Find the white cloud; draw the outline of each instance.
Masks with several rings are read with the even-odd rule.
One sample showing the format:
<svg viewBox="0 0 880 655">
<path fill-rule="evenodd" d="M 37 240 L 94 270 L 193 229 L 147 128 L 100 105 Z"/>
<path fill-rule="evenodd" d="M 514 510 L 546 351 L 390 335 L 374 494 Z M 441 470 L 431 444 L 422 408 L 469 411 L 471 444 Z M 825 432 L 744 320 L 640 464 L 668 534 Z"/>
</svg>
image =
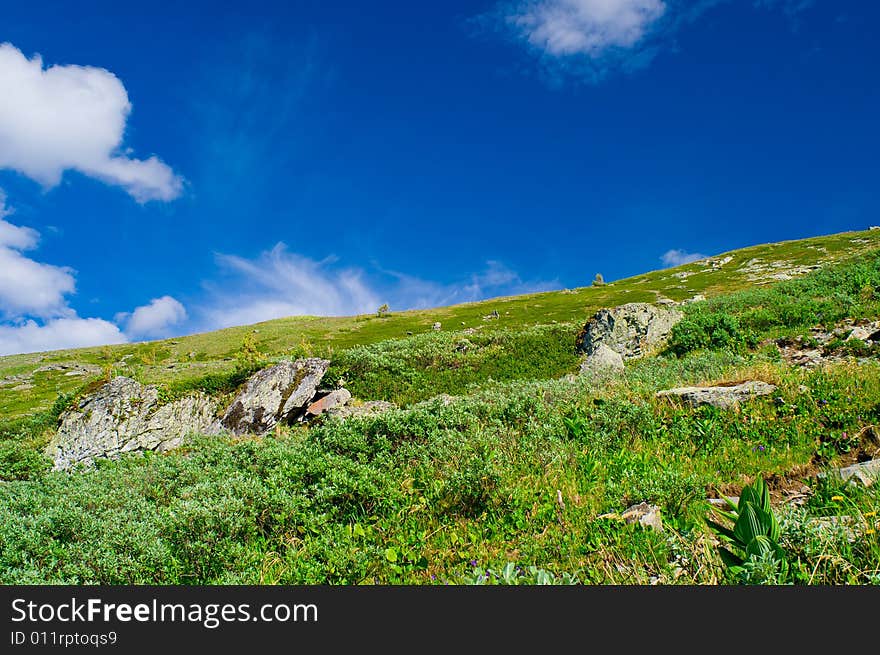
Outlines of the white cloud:
<svg viewBox="0 0 880 655">
<path fill-rule="evenodd" d="M 127 340 L 117 326 L 107 321 L 96 318 L 81 318 L 75 317 L 52 319 L 41 325 L 32 320 L 16 325 L 0 325 L 0 355 L 4 355 L 122 343 Z"/>
<path fill-rule="evenodd" d="M 131 338 L 156 337 L 168 336 L 170 328 L 183 322 L 187 319 L 187 313 L 183 305 L 173 297 L 167 295 L 162 297 L 151 300 L 149 304 L 137 308 L 130 314 L 118 314 L 115 318 L 118 323 L 125 322 L 125 334 Z"/>
<path fill-rule="evenodd" d="M 194 309 L 199 329 L 206 330 L 253 323 L 292 315 L 341 316 L 374 312 L 381 304 L 388 303 L 393 311 L 434 307 L 479 300 L 494 296 L 536 292 L 559 287 L 558 282 L 525 282 L 513 271 L 497 261 L 487 262 L 486 269 L 459 282 L 443 284 L 397 272 L 376 269 L 369 277 L 365 271 L 355 268 L 337 268 L 335 259 L 315 260 L 288 251 L 282 242 L 253 260 L 233 255 L 217 255 L 217 261 L 226 279 L 205 283 L 209 295 L 202 305 Z"/>
<path fill-rule="evenodd" d="M 607 50 L 615 48 L 629 48 L 637 44 L 656 21 L 661 18 L 666 10 L 666 4 L 661 0 L 539 0 L 520 3 L 506 18 L 530 45 L 553 56 L 585 55 L 592 58 L 600 58 Z"/>
<path fill-rule="evenodd" d="M 361 272 L 355 269 L 331 270 L 332 260 L 317 261 L 287 251 L 285 244 L 279 243 L 272 249 L 263 253 L 254 261 L 234 255 L 218 254 L 216 258 L 221 270 L 233 279 L 223 284 L 206 283 L 210 296 L 209 304 L 201 308 L 204 322 L 211 328 L 216 328 L 253 323 L 284 316 L 299 315 L 347 315 L 374 311 L 381 303 L 378 298 L 364 283 Z"/>
<path fill-rule="evenodd" d="M 694 262 L 706 258 L 706 255 L 699 253 L 688 253 L 687 251 L 679 249 L 671 249 L 664 253 L 660 258 L 665 267 L 674 267 Z"/>
<path fill-rule="evenodd" d="M 475 17 L 470 22 L 476 26 L 499 27 L 518 42 L 524 44 L 536 59 L 537 69 L 546 82 L 556 87 L 571 77 L 596 84 L 610 73 L 634 71 L 648 66 L 660 52 L 675 48 L 677 32 L 697 22 L 706 12 L 733 0 L 500 0 L 492 11 Z M 792 20 L 792 28 L 797 29 L 797 16 L 815 4 L 815 0 L 754 0 L 750 5 L 757 10 L 781 10 Z"/>
<path fill-rule="evenodd" d="M 75 291 L 74 271 L 68 268 L 38 262 L 23 255 L 22 252 L 36 248 L 40 235 L 36 230 L 12 224 L 4 219 L 14 212 L 6 205 L 6 194 L 0 189 L 0 321 L 0 355 L 126 342 L 126 338 L 114 323 L 97 318 L 80 318 L 69 305 L 66 296 Z"/>
<path fill-rule="evenodd" d="M 21 252 L 35 248 L 39 240 L 39 233 L 30 228 L 13 225 L 3 219 L 13 212 L 6 206 L 4 193 L 0 189 L 0 319 L 28 315 L 44 318 L 68 315 L 71 313 L 64 298 L 65 294 L 72 293 L 76 287 L 71 269 L 38 262 L 24 256 Z"/>
<path fill-rule="evenodd" d="M 30 60 L 19 50 L 8 42 L 0 45 L 0 148 L 0 167 L 15 170 L 49 188 L 59 184 L 65 171 L 72 170 L 123 188 L 139 202 L 154 200 L 172 200 L 181 194 L 183 182 L 171 168 L 154 156 L 144 160 L 132 158 L 122 150 L 122 141 L 131 106 L 127 93 L 121 81 L 108 70 L 88 66 L 56 65 L 44 69 L 41 57 L 37 54 Z"/>
</svg>

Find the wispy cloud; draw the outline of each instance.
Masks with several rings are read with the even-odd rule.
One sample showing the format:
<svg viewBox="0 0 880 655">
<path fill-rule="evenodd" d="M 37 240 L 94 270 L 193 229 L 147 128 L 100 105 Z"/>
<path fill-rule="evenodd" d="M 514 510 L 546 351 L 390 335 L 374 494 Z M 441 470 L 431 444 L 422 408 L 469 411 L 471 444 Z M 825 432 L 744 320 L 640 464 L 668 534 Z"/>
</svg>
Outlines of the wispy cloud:
<svg viewBox="0 0 880 655">
<path fill-rule="evenodd" d="M 91 66 L 57 65 L 45 68 L 39 55 L 28 58 L 12 44 L 4 43 L 0 45 L 0 147 L 0 167 L 17 171 L 48 188 L 58 185 L 65 171 L 74 170 L 112 185 L 120 186 L 139 202 L 174 199 L 182 193 L 183 181 L 171 168 L 155 156 L 144 159 L 133 158 L 123 148 L 123 137 L 131 107 L 128 95 L 121 81 L 109 71 Z"/>
<path fill-rule="evenodd" d="M 217 254 L 220 277 L 204 282 L 206 293 L 204 300 L 193 306 L 195 327 L 201 330 L 248 324 L 281 317 L 297 315 L 340 316 L 374 312 L 381 305 L 386 303 L 394 310 L 425 308 L 481 300 L 489 297 L 541 291 L 560 287 L 557 281 L 523 281 L 519 275 L 500 262 L 488 261 L 483 270 L 450 283 L 442 283 L 374 266 L 369 272 L 357 267 L 342 266 L 335 257 L 317 260 L 289 251 L 283 242 L 273 248 L 252 259 L 226 254 Z"/>
<path fill-rule="evenodd" d="M 362 271 L 352 268 L 336 268 L 332 259 L 317 261 L 288 251 L 285 244 L 279 242 L 275 247 L 253 259 L 227 254 L 216 254 L 216 261 L 220 270 L 220 279 L 204 282 L 208 297 L 196 310 L 203 328 L 210 329 L 252 323 L 290 315 L 341 315 L 362 313 L 375 310 L 381 303 L 378 296 L 364 283 Z"/>
<path fill-rule="evenodd" d="M 504 0 L 488 13 L 475 17 L 471 23 L 502 32 L 527 49 L 544 79 L 555 87 L 569 80 L 597 84 L 611 74 L 631 72 L 645 68 L 662 52 L 675 47 L 677 33 L 699 20 L 708 10 L 733 0 Z M 815 4 L 815 0 L 752 0 L 755 9 L 780 9 L 792 17 Z"/>
<path fill-rule="evenodd" d="M 705 258 L 706 255 L 699 253 L 690 253 L 684 250 L 678 249 L 670 249 L 661 256 L 660 259 L 665 267 L 674 267 L 694 262 Z"/>
<path fill-rule="evenodd" d="M 600 58 L 613 48 L 631 48 L 642 40 L 649 29 L 665 12 L 667 7 L 663 0 L 544 0 L 537 2 L 525 2 L 515 7 L 506 19 L 530 45 L 552 56 L 584 55 L 591 58 Z"/>
</svg>

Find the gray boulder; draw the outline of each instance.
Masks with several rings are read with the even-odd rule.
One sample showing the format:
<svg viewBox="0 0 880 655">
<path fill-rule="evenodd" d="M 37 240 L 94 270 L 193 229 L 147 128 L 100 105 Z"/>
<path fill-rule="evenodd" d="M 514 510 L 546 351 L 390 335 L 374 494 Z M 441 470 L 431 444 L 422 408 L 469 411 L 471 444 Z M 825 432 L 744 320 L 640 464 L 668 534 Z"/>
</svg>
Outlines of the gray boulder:
<svg viewBox="0 0 880 655">
<path fill-rule="evenodd" d="M 296 418 L 312 399 L 319 384 L 330 364 L 328 360 L 313 358 L 285 361 L 257 372 L 248 381 L 229 406 L 221 420 L 222 425 L 236 435 L 249 434 L 261 435 L 270 431 L 280 422 L 290 421 Z"/>
<path fill-rule="evenodd" d="M 653 353 L 663 347 L 668 339 L 672 329 L 683 317 L 682 311 L 671 307 L 654 305 L 647 303 L 630 303 L 610 309 L 600 309 L 585 325 L 578 337 L 577 346 L 579 351 L 591 355 L 603 344 L 627 359 Z"/>
<path fill-rule="evenodd" d="M 774 392 L 777 386 L 761 381 L 748 381 L 740 384 L 731 386 L 683 387 L 660 391 L 655 396 L 659 398 L 666 397 L 678 398 L 695 407 L 706 404 L 725 409 L 736 407 L 741 402 L 759 396 L 769 395 Z"/>
<path fill-rule="evenodd" d="M 358 405 L 347 405 L 334 407 L 327 410 L 325 415 L 339 418 L 343 420 L 354 417 L 370 416 L 382 413 L 391 410 L 396 409 L 398 405 L 385 401 L 368 401 Z"/>
<path fill-rule="evenodd" d="M 218 434 L 221 430 L 216 420 L 217 403 L 205 394 L 196 393 L 159 407 L 158 391 L 154 385 L 145 386 L 128 377 L 116 377 L 92 394 L 85 397 L 62 415 L 59 429 L 45 452 L 54 462 L 55 470 L 65 470 L 78 463 L 91 464 L 96 458 L 115 458 L 126 452 L 164 451 L 177 446 L 190 434 Z"/>
<path fill-rule="evenodd" d="M 596 349 L 589 355 L 585 358 L 580 367 L 580 371 L 581 375 L 604 375 L 622 372 L 625 368 L 623 358 L 621 354 L 613 350 L 604 343 L 600 343 Z"/>
<path fill-rule="evenodd" d="M 880 459 L 876 459 L 870 461 L 856 464 L 834 471 L 832 474 L 844 481 L 848 481 L 852 484 L 859 483 L 865 487 L 869 487 L 875 482 L 880 479 Z M 817 477 L 824 478 L 826 473 L 819 473 Z"/>
</svg>

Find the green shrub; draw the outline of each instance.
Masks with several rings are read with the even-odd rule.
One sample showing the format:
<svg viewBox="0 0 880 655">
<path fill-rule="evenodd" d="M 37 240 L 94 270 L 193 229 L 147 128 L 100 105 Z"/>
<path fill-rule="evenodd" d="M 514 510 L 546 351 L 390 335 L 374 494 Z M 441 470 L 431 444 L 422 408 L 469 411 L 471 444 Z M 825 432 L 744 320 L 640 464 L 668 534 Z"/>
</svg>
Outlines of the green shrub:
<svg viewBox="0 0 880 655">
<path fill-rule="evenodd" d="M 47 471 L 51 466 L 51 460 L 33 448 L 19 441 L 5 440 L 0 442 L 0 480 L 28 480 L 37 478 Z"/>
<path fill-rule="evenodd" d="M 733 352 L 740 352 L 756 344 L 756 338 L 748 331 L 742 328 L 736 317 L 723 312 L 699 310 L 691 312 L 684 319 L 674 326 L 670 337 L 669 350 L 679 356 L 701 349 L 726 350 Z"/>
</svg>

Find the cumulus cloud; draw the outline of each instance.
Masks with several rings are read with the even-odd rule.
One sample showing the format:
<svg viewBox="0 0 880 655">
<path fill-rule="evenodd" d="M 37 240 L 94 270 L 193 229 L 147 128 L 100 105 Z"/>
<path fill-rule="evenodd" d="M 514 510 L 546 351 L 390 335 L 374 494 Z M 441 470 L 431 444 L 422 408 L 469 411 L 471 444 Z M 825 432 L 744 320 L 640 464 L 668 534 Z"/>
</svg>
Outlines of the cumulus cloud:
<svg viewBox="0 0 880 655">
<path fill-rule="evenodd" d="M 4 43 L 0 45 L 0 147 L 0 167 L 17 171 L 49 188 L 59 184 L 65 171 L 74 170 L 112 185 L 121 186 L 139 202 L 154 200 L 172 200 L 181 194 L 183 181 L 170 167 L 154 156 L 144 159 L 132 158 L 122 147 L 125 126 L 132 107 L 122 82 L 108 70 L 91 66 L 55 65 L 45 68 L 39 55 L 28 58 L 12 44 Z"/>
<path fill-rule="evenodd" d="M 115 324 L 98 318 L 80 318 L 69 305 L 66 296 L 75 291 L 74 270 L 36 261 L 25 256 L 23 252 L 37 248 L 40 234 L 31 228 L 16 225 L 4 220 L 14 212 L 7 206 L 5 193 L 0 189 L 0 321 L 0 355 L 124 342 L 126 338 Z"/>
<path fill-rule="evenodd" d="M 52 319 L 41 325 L 31 319 L 15 325 L 0 325 L 0 355 L 4 355 L 122 343 L 126 342 L 126 338 L 115 324 L 98 318 L 81 318 L 75 317 Z"/>
<path fill-rule="evenodd" d="M 172 327 L 180 324 L 187 320 L 187 313 L 183 305 L 173 297 L 167 295 L 152 300 L 146 305 L 138 307 L 131 313 L 118 314 L 115 318 L 118 323 L 125 323 L 125 334 L 132 339 L 148 337 L 156 338 L 168 336 Z"/>
<path fill-rule="evenodd" d="M 393 311 L 442 306 L 485 299 L 489 297 L 541 291 L 559 287 L 558 282 L 527 282 L 500 262 L 488 261 L 484 270 L 453 283 L 443 284 L 403 273 L 376 268 L 368 272 L 358 268 L 340 267 L 334 258 L 316 260 L 288 251 L 283 242 L 253 259 L 223 254 L 216 255 L 224 280 L 204 283 L 209 295 L 195 310 L 199 329 L 212 329 L 254 323 L 275 318 L 297 315 L 335 316 L 373 313 L 380 304 L 388 303 Z"/>
<path fill-rule="evenodd" d="M 630 48 L 640 41 L 648 29 L 666 12 L 666 4 L 661 0 L 543 0 L 521 3 L 506 18 L 530 45 L 554 56 L 583 55 L 595 58 L 602 55 L 611 48 Z"/>
<path fill-rule="evenodd" d="M 674 267 L 694 262 L 705 258 L 706 255 L 699 253 L 688 253 L 687 251 L 679 249 L 670 249 L 661 256 L 660 258 L 665 267 Z"/>
<path fill-rule="evenodd" d="M 12 213 L 7 207 L 4 193 L 0 190 L 0 318 L 10 318 L 23 315 L 45 318 L 70 315 L 64 295 L 74 292 L 75 282 L 70 268 L 55 266 L 35 261 L 23 255 L 23 252 L 35 248 L 39 240 L 39 233 L 31 228 L 17 226 L 4 219 Z"/>
</svg>

